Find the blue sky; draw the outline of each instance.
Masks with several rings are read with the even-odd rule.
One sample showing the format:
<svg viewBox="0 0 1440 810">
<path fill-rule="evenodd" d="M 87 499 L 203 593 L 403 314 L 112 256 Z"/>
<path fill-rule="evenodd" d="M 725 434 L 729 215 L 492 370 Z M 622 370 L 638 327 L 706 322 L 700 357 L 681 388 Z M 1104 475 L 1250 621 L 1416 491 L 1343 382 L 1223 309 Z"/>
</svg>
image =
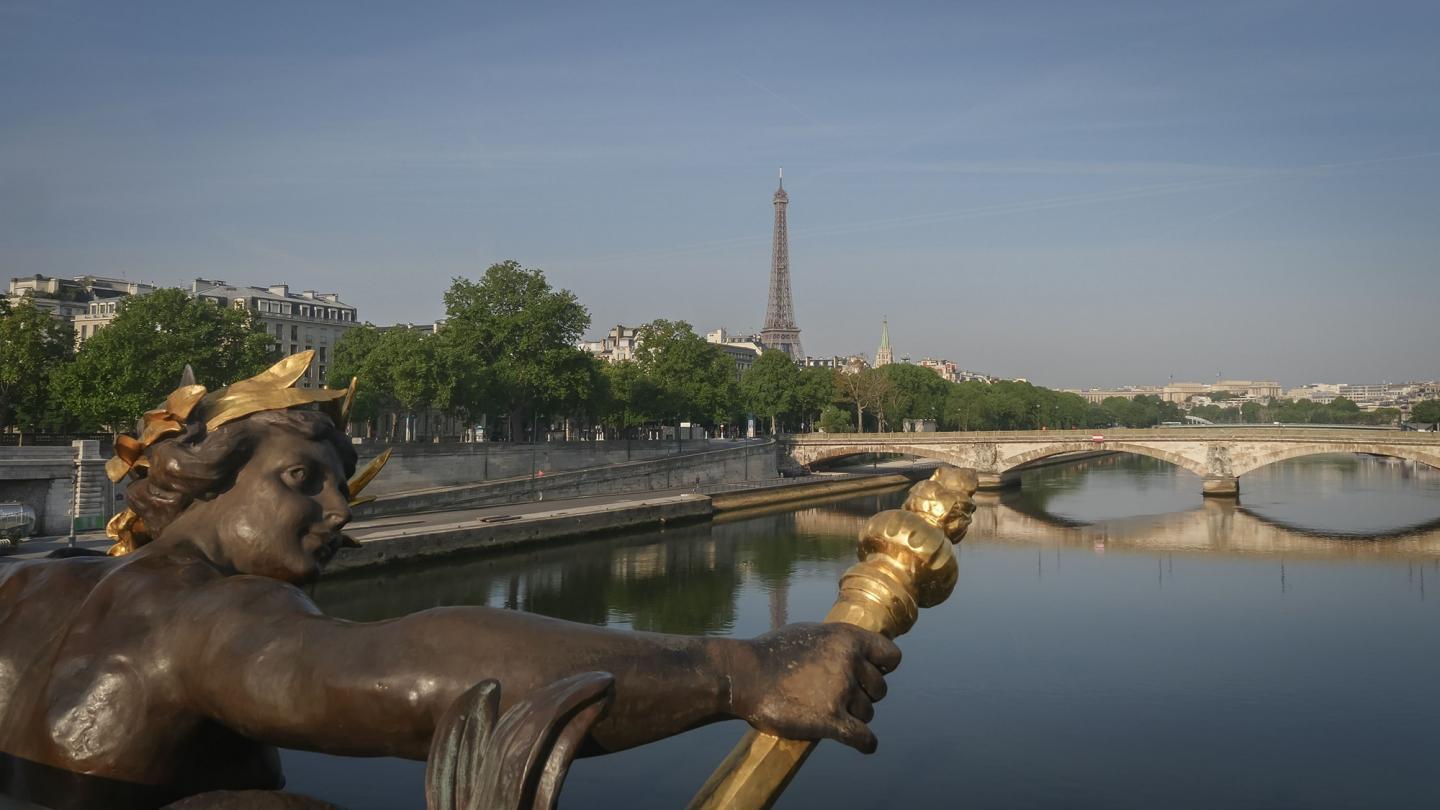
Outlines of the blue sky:
<svg viewBox="0 0 1440 810">
<path fill-rule="evenodd" d="M 374 323 L 434 320 L 447 282 L 508 257 L 539 268 L 590 306 L 594 332 L 668 316 L 705 328 L 758 329 L 764 314 L 775 169 L 783 164 L 790 198 L 792 277 L 802 339 L 810 354 L 873 353 L 886 315 L 897 355 L 950 357 L 963 367 L 1063 386 L 1274 376 L 1287 383 L 1439 378 L 1440 216 L 1440 6 L 1430 2 L 998 3 L 79 3 L 0 0 L 0 276 L 97 273 L 172 284 L 200 276 L 339 292 Z"/>
</svg>

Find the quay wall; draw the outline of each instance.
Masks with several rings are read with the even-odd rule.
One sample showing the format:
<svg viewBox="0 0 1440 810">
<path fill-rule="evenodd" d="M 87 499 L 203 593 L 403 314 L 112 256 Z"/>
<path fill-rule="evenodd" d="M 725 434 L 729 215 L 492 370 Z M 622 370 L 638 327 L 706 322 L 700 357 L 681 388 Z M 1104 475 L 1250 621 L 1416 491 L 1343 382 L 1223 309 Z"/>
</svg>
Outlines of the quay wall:
<svg viewBox="0 0 1440 810">
<path fill-rule="evenodd" d="M 702 487 L 706 485 L 774 479 L 777 475 L 775 444 L 771 441 L 730 445 L 697 453 L 635 461 L 544 474 L 532 479 L 526 466 L 526 476 L 383 494 L 375 501 L 358 507 L 355 512 L 356 519 L 420 512 L 499 505 L 531 501 L 615 494 L 628 494 Z M 383 478 L 391 472 L 388 465 L 379 478 Z"/>
<path fill-rule="evenodd" d="M 70 532 L 72 511 L 77 531 L 92 531 L 102 527 L 112 514 L 123 508 L 124 484 L 111 484 L 103 468 L 109 454 L 102 454 L 99 443 L 93 440 L 79 440 L 67 446 L 0 447 L 0 503 L 19 502 L 34 510 L 36 520 L 35 535 L 56 535 Z"/>
<path fill-rule="evenodd" d="M 544 542 L 556 542 L 585 536 L 708 519 L 713 511 L 710 499 L 704 495 L 682 494 L 654 499 L 522 515 L 507 522 L 489 522 L 479 519 L 409 531 L 402 528 L 366 539 L 359 547 L 342 549 L 326 568 L 330 572 L 350 571 L 428 559 L 463 552 L 491 551 Z"/>
<path fill-rule="evenodd" d="M 554 473 L 684 455 L 740 446 L 739 442 L 716 440 L 619 440 L 544 442 L 532 445 L 499 442 L 382 444 L 367 442 L 356 445 L 360 468 L 386 449 L 392 449 L 392 455 L 383 472 L 366 490 L 366 495 L 382 495 L 438 487 L 531 476 L 532 468 L 548 476 Z"/>
</svg>

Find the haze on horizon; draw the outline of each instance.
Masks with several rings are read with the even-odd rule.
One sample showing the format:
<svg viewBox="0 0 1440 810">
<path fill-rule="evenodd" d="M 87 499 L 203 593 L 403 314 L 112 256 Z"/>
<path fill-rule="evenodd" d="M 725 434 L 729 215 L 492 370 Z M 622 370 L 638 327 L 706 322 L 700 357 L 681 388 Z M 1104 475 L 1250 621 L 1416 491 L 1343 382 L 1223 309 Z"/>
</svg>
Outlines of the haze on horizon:
<svg viewBox="0 0 1440 810">
<path fill-rule="evenodd" d="M 798 321 L 809 354 L 873 353 L 886 315 L 897 355 L 947 357 L 963 367 L 1060 387 L 1264 377 L 1287 383 L 1435 379 L 1440 269 L 1440 5 L 1418 2 L 719 4 L 92 3 L 0 1 L 0 276 L 94 273 L 176 285 L 198 277 L 336 291 L 372 323 L 435 320 L 448 280 L 512 257 L 577 293 L 593 314 L 592 334 L 661 317 L 739 331 L 759 330 L 765 307 L 775 169 L 783 164 L 790 200 L 791 264 Z"/>
</svg>

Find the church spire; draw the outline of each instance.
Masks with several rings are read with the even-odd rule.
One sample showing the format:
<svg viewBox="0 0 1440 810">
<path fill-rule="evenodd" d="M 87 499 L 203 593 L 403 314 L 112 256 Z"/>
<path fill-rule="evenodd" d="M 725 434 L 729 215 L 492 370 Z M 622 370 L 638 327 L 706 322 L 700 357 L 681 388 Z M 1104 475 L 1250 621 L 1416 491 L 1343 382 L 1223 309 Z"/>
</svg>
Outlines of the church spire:
<svg viewBox="0 0 1440 810">
<path fill-rule="evenodd" d="M 882 334 L 879 349 L 877 349 L 875 367 L 879 367 L 893 363 L 893 355 L 888 328 L 888 319 L 882 317 Z"/>
</svg>

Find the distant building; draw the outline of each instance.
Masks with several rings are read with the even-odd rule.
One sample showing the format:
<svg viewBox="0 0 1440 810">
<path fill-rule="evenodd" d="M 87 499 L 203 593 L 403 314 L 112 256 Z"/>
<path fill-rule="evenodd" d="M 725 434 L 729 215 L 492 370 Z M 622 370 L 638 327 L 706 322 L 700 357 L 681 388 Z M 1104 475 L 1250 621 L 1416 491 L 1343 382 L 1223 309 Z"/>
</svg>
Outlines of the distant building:
<svg viewBox="0 0 1440 810">
<path fill-rule="evenodd" d="M 943 379 L 949 382 L 954 382 L 958 381 L 958 375 L 959 371 L 955 363 L 947 360 L 938 360 L 927 357 L 921 359 L 916 365 L 932 370 Z"/>
<path fill-rule="evenodd" d="M 376 327 L 379 331 L 402 330 L 417 332 L 421 334 L 429 336 L 437 333 L 446 322 L 442 320 L 424 324 L 404 323 L 399 323 L 387 326 L 380 326 Z"/>
<path fill-rule="evenodd" d="M 1130 399 L 1140 396 L 1154 396 L 1164 401 L 1184 406 L 1202 404 L 1215 401 L 1215 395 L 1221 392 L 1229 393 L 1229 400 L 1219 404 L 1225 405 L 1247 401 L 1266 402 L 1283 396 L 1283 388 L 1276 381 L 1220 380 L 1215 383 L 1183 382 L 1172 382 L 1162 386 L 1130 386 L 1114 389 L 1066 389 L 1097 405 L 1110 397 Z"/>
<path fill-rule="evenodd" d="M 843 373 L 854 373 L 871 367 L 867 358 L 859 353 L 854 355 L 819 357 L 807 356 L 801 365 L 805 368 L 828 368 Z"/>
<path fill-rule="evenodd" d="M 630 327 L 617 324 L 608 331 L 605 337 L 596 341 L 585 341 L 580 344 L 580 348 L 608 362 L 619 362 L 623 360 L 633 360 L 638 343 L 639 327 Z"/>
<path fill-rule="evenodd" d="M 722 328 L 706 333 L 705 337 L 708 342 L 715 345 L 733 361 L 736 367 L 736 376 L 737 382 L 742 375 L 752 367 L 764 349 L 755 335 L 743 336 L 732 336 Z"/>
<path fill-rule="evenodd" d="M 232 285 L 220 280 L 195 279 L 190 286 L 191 296 L 224 307 L 247 310 L 255 317 L 283 356 L 310 349 L 316 352 L 315 360 L 298 383 L 301 387 L 317 387 L 327 384 L 327 369 L 333 358 L 333 349 L 344 333 L 358 325 L 355 308 L 342 302 L 336 293 L 321 293 L 309 290 L 294 294 L 286 283 L 262 287 Z"/>
<path fill-rule="evenodd" d="M 1321 404 L 1327 404 L 1333 401 L 1339 395 L 1340 385 L 1336 384 L 1310 384 L 1288 390 L 1283 394 L 1284 398 L 1292 400 L 1309 400 Z"/>
<path fill-rule="evenodd" d="M 13 304 L 28 295 L 37 307 L 71 324 L 74 328 L 77 346 L 116 317 L 119 301 L 128 296 L 146 294 L 157 289 L 153 285 L 120 279 L 89 275 L 67 279 L 36 274 L 31 276 L 11 278 L 6 298 Z"/>
<path fill-rule="evenodd" d="M 1064 389 L 1065 392 L 1079 395 L 1088 402 L 1094 404 L 1101 404 L 1105 399 L 1116 397 L 1133 400 L 1136 396 L 1158 396 L 1162 393 L 1162 389 L 1155 387 L 1128 387 L 1116 389 Z"/>
</svg>

